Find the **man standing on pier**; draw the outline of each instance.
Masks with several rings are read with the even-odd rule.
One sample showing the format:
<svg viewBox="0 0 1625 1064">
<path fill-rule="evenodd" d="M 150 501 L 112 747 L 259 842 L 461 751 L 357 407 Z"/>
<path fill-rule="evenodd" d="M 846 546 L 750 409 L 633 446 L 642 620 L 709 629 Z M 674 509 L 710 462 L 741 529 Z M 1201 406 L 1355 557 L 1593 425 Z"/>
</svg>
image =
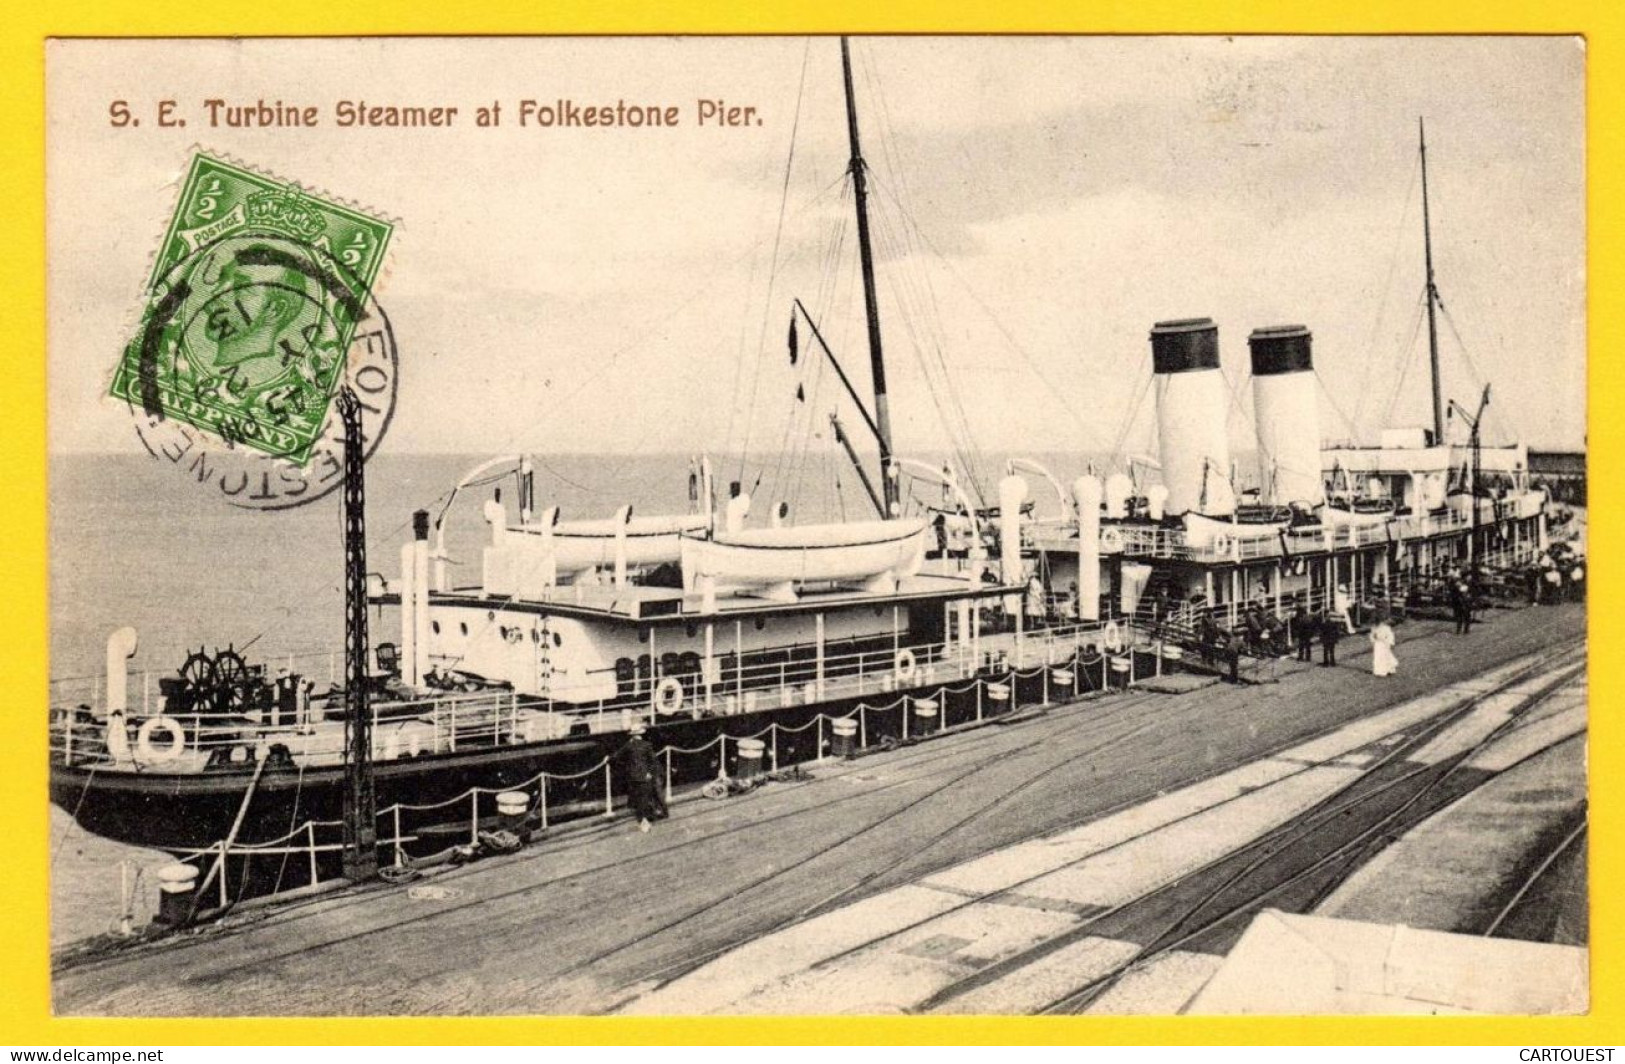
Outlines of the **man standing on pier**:
<svg viewBox="0 0 1625 1064">
<path fill-rule="evenodd" d="M 1312 650 L 1315 631 L 1318 621 L 1307 605 L 1299 605 L 1292 622 L 1293 634 L 1297 648 L 1296 661 L 1306 663 L 1312 662 Z"/>
<path fill-rule="evenodd" d="M 1337 666 L 1336 655 L 1336 645 L 1343 633 L 1344 618 L 1332 610 L 1327 610 L 1322 615 L 1320 629 L 1322 648 L 1322 667 L 1333 667 Z"/>
<path fill-rule="evenodd" d="M 640 720 L 633 724 L 629 741 L 625 749 L 625 755 L 628 774 L 628 798 L 634 814 L 639 819 L 639 831 L 649 832 L 652 820 L 666 819 L 668 812 L 657 781 L 657 756 L 646 736 L 646 725 Z"/>
<path fill-rule="evenodd" d="M 1456 634 L 1469 634 L 1472 622 L 1471 609 L 1471 594 L 1468 584 L 1462 579 L 1452 581 L 1450 599 Z"/>
</svg>

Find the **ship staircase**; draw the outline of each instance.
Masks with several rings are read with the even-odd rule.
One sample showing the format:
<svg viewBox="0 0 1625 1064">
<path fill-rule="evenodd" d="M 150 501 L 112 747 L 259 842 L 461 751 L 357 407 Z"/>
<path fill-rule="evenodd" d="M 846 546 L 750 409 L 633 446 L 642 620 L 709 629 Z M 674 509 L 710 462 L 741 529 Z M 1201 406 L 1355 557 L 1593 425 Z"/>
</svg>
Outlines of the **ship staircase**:
<svg viewBox="0 0 1625 1064">
<path fill-rule="evenodd" d="M 1164 652 L 1170 647 L 1177 648 L 1185 670 L 1227 676 L 1230 671 L 1229 655 L 1234 651 L 1238 657 L 1235 673 L 1240 682 L 1275 682 L 1281 655 L 1250 637 L 1246 626 L 1239 623 L 1233 628 L 1225 624 L 1207 606 L 1174 600 L 1171 573 L 1159 569 L 1151 577 L 1132 616 L 1134 628 L 1149 635 Z"/>
</svg>

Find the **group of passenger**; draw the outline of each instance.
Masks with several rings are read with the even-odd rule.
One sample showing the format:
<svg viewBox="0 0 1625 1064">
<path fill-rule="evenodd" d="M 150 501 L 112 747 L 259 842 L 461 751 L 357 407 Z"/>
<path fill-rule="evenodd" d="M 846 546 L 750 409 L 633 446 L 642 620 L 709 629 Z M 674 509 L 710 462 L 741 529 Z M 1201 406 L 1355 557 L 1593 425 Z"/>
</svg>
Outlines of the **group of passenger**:
<svg viewBox="0 0 1625 1064">
<path fill-rule="evenodd" d="M 1320 667 L 1337 667 L 1337 647 L 1343 636 L 1356 634 L 1355 606 L 1346 584 L 1335 588 L 1325 609 L 1314 609 L 1302 603 L 1285 623 L 1261 601 L 1255 601 L 1243 611 L 1234 630 L 1226 630 L 1207 612 L 1196 620 L 1196 638 L 1205 663 L 1212 665 L 1215 657 L 1222 656 L 1228 666 L 1232 682 L 1236 681 L 1242 653 L 1260 657 L 1282 657 L 1294 651 L 1297 662 L 1312 663 L 1316 642 L 1321 647 Z M 1373 588 L 1373 602 L 1361 606 L 1372 623 L 1369 633 L 1373 649 L 1373 673 L 1380 676 L 1390 675 L 1398 668 L 1393 649 L 1396 641 L 1384 590 Z"/>
<path fill-rule="evenodd" d="M 1338 643 L 1345 634 L 1353 634 L 1355 630 L 1349 608 L 1346 587 L 1342 587 L 1334 597 L 1331 607 L 1323 610 L 1311 610 L 1306 603 L 1299 606 L 1290 623 L 1297 661 L 1307 663 L 1313 661 L 1313 648 L 1317 639 L 1321 644 L 1321 667 L 1333 667 L 1337 665 L 1336 651 Z"/>
<path fill-rule="evenodd" d="M 1321 667 L 1337 667 L 1336 646 L 1343 636 L 1356 633 L 1347 585 L 1339 585 L 1329 609 L 1313 611 L 1306 605 L 1300 605 L 1292 620 L 1292 628 L 1297 651 L 1296 660 L 1305 663 L 1312 662 L 1314 641 L 1318 638 L 1321 645 Z M 1372 622 L 1368 634 L 1372 647 L 1372 672 L 1378 676 L 1392 675 L 1397 669 L 1397 658 L 1394 653 L 1396 638 L 1391 623 L 1389 609 L 1380 600 L 1371 616 Z"/>
<path fill-rule="evenodd" d="M 1536 562 L 1524 571 L 1529 603 L 1534 604 L 1552 604 L 1565 601 L 1583 601 L 1585 597 L 1586 565 L 1584 557 L 1578 555 L 1567 543 L 1555 543 L 1547 550 L 1542 552 Z"/>
</svg>

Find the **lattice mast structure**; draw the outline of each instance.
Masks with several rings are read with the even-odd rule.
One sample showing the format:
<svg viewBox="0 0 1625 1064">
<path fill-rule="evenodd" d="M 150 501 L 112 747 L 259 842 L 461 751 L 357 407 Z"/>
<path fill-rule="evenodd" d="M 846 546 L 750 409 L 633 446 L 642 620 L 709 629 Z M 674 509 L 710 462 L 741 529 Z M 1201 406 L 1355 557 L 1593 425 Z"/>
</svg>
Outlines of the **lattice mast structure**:
<svg viewBox="0 0 1625 1064">
<path fill-rule="evenodd" d="M 344 433 L 343 513 L 345 569 L 345 652 L 346 669 L 344 745 L 343 842 L 343 875 L 352 881 L 372 878 L 377 872 L 376 792 L 371 753 L 372 740 L 368 682 L 367 571 L 365 528 L 364 444 L 360 402 L 348 385 L 343 385 L 336 396 Z"/>
</svg>

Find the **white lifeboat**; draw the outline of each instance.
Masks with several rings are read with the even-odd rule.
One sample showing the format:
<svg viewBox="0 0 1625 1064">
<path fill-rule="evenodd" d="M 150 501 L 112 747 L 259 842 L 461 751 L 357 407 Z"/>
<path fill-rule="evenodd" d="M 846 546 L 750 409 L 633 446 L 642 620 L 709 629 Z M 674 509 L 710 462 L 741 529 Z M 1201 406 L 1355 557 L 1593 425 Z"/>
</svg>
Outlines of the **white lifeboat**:
<svg viewBox="0 0 1625 1064">
<path fill-rule="evenodd" d="M 552 552 L 560 576 L 615 566 L 617 559 L 617 540 L 623 525 L 615 518 L 556 522 L 550 530 Z M 702 514 L 635 516 L 625 522 L 625 564 L 633 568 L 678 563 L 682 556 L 680 539 L 683 534 L 702 532 L 709 520 Z M 537 523 L 509 527 L 513 534 L 546 537 L 549 531 Z"/>
<path fill-rule="evenodd" d="M 1328 501 L 1318 512 L 1323 524 L 1334 526 L 1372 526 L 1382 524 L 1392 519 L 1395 513 L 1395 506 L 1391 500 L 1374 498 L 1362 498 L 1343 502 Z"/>
<path fill-rule="evenodd" d="M 923 560 L 927 522 L 921 518 L 741 530 L 707 539 L 685 534 L 680 540 L 685 585 L 693 588 L 702 578 L 720 586 L 743 588 L 773 587 L 784 588 L 815 582 L 861 582 L 867 584 L 888 578 L 892 582 L 917 572 Z"/>
<path fill-rule="evenodd" d="M 1288 526 L 1290 520 L 1246 521 L 1214 518 L 1192 512 L 1184 515 L 1186 544 L 1197 549 L 1215 549 L 1224 554 L 1223 545 L 1233 541 L 1276 540 Z"/>
</svg>

